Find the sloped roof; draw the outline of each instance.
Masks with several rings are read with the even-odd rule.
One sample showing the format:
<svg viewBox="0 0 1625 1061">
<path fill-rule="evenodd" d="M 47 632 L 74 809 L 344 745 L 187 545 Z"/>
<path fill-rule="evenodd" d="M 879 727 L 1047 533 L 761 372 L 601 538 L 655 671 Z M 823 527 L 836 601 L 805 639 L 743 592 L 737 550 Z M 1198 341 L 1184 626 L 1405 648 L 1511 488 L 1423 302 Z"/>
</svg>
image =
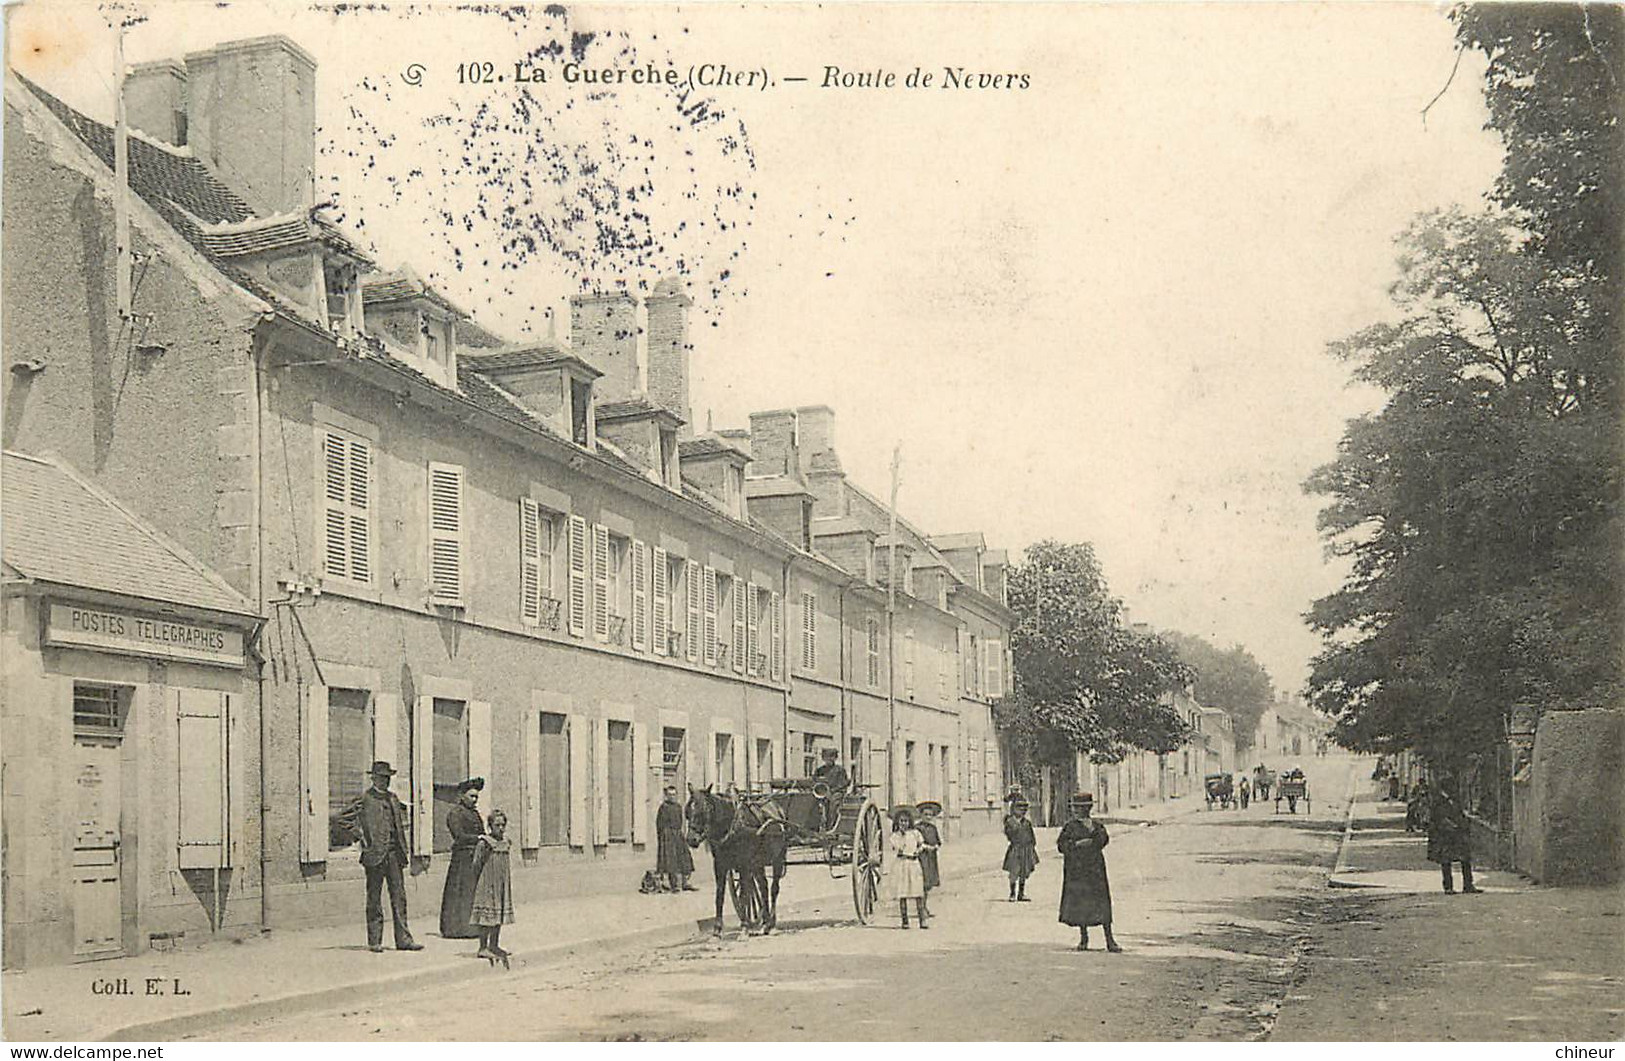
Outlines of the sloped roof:
<svg viewBox="0 0 1625 1061">
<path fill-rule="evenodd" d="M 551 342 L 541 342 L 502 346 L 474 352 L 465 351 L 460 356 L 471 360 L 479 371 L 490 373 L 565 365 L 575 367 L 595 378 L 604 374 L 588 362 Z M 464 325 L 460 323 L 458 331 L 461 339 Z"/>
<path fill-rule="evenodd" d="M 651 417 L 668 419 L 676 424 L 683 423 L 682 418 L 664 406 L 653 402 L 643 395 L 638 395 L 626 399 L 600 402 L 597 407 L 595 416 L 599 422 L 624 419 L 647 418 Z"/>
<path fill-rule="evenodd" d="M 254 615 L 253 605 L 214 572 L 60 461 L 6 451 L 0 476 L 0 516 L 4 521 L 3 561 L 30 580 L 90 589 L 246 616 Z"/>
<path fill-rule="evenodd" d="M 968 532 L 928 535 L 926 541 L 937 549 L 946 550 L 954 550 L 980 548 L 985 549 L 986 544 L 984 535 L 980 532 Z"/>
<path fill-rule="evenodd" d="M 363 303 L 376 304 L 415 299 L 423 299 L 460 318 L 467 318 L 471 315 L 425 281 L 408 265 L 394 271 L 374 274 L 362 279 Z"/>
<path fill-rule="evenodd" d="M 759 478 L 747 478 L 745 485 L 746 498 L 756 498 L 782 496 L 795 496 L 799 495 L 812 496 L 809 490 L 801 483 L 787 476 L 775 476 Z"/>
<path fill-rule="evenodd" d="M 679 453 L 682 458 L 696 458 L 700 459 L 717 456 L 732 456 L 748 462 L 750 454 L 746 451 L 716 435 L 705 435 L 694 438 L 681 440 L 679 444 Z"/>
</svg>

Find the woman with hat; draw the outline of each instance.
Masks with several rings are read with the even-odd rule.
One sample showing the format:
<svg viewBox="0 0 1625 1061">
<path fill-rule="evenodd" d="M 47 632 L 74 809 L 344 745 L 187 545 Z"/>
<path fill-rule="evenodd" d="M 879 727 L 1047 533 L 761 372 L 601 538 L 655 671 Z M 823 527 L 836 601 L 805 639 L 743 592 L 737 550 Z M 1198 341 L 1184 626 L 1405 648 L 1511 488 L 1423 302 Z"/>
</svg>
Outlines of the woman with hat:
<svg viewBox="0 0 1625 1061">
<path fill-rule="evenodd" d="M 919 817 L 917 828 L 921 835 L 923 844 L 919 859 L 922 875 L 923 894 L 921 902 L 922 916 L 930 916 L 928 901 L 930 891 L 939 887 L 941 883 L 938 860 L 938 850 L 941 845 L 941 835 L 934 821 L 942 812 L 941 803 L 927 799 L 917 804 L 915 809 Z"/>
<path fill-rule="evenodd" d="M 440 934 L 445 938 L 478 938 L 481 932 L 469 923 L 479 874 L 475 861 L 475 853 L 481 837 L 485 832 L 485 824 L 476 806 L 485 785 L 484 778 L 470 778 L 457 785 L 457 803 L 449 810 L 447 824 L 453 841 L 440 910 Z"/>
<path fill-rule="evenodd" d="M 670 892 L 698 890 L 689 882 L 689 877 L 695 870 L 686 836 L 682 805 L 678 801 L 678 791 L 675 785 L 666 785 L 663 791 L 663 799 L 656 816 L 657 850 L 656 874 L 666 878 L 667 888 Z"/>
<path fill-rule="evenodd" d="M 1062 890 L 1059 915 L 1059 922 L 1080 928 L 1078 950 L 1088 950 L 1088 926 L 1099 925 L 1104 930 L 1107 951 L 1114 953 L 1122 952 L 1112 933 L 1112 910 L 1109 883 L 1102 849 L 1110 842 L 1105 826 L 1092 818 L 1093 797 L 1089 794 L 1076 794 L 1067 802 L 1073 815 L 1063 827 L 1058 838 L 1058 848 L 1064 859 Z"/>
<path fill-rule="evenodd" d="M 891 875 L 893 893 L 898 900 L 904 929 L 909 928 L 908 900 L 914 899 L 921 929 L 928 929 L 927 913 L 924 907 L 924 886 L 920 860 L 925 841 L 915 824 L 914 808 L 900 805 L 892 811 L 892 832 L 890 840 L 891 848 L 895 857 Z"/>
<path fill-rule="evenodd" d="M 1039 862 L 1036 850 L 1036 839 L 1032 823 L 1027 817 L 1030 804 L 1025 798 L 1017 796 L 1011 803 L 1011 810 L 1004 820 L 1004 832 L 1009 842 L 1002 867 L 1009 877 L 1010 889 L 1009 902 L 1029 901 L 1025 895 L 1025 883 Z"/>
</svg>

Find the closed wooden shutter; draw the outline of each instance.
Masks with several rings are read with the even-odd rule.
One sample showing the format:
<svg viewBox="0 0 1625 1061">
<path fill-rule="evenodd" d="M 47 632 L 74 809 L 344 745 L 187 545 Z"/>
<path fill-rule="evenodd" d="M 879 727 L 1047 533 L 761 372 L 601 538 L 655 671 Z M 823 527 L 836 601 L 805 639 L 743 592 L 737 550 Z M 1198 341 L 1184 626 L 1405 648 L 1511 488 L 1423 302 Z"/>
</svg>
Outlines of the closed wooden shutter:
<svg viewBox="0 0 1625 1061">
<path fill-rule="evenodd" d="M 536 848 L 541 846 L 542 820 L 542 793 L 540 712 L 536 707 L 524 709 L 522 732 L 522 762 L 520 828 L 521 848 Z"/>
<path fill-rule="evenodd" d="M 568 629 L 571 634 L 579 637 L 585 635 L 587 620 L 588 535 L 586 521 L 578 516 L 570 516 L 568 522 Z"/>
<path fill-rule="evenodd" d="M 971 641 L 969 632 L 962 629 L 959 633 L 959 658 L 962 675 L 963 691 L 966 696 L 970 695 L 973 689 L 972 680 L 972 654 L 970 648 Z"/>
<path fill-rule="evenodd" d="M 667 655 L 669 650 L 669 614 L 668 557 L 665 548 L 655 547 L 652 554 L 652 564 L 651 639 L 654 652 L 658 655 Z"/>
<path fill-rule="evenodd" d="M 433 793 L 433 697 L 420 695 L 415 703 L 411 739 L 412 764 L 411 777 L 411 825 L 413 854 L 425 857 L 432 855 L 434 838 L 433 815 L 434 806 Z"/>
<path fill-rule="evenodd" d="M 816 597 L 808 592 L 801 595 L 802 605 L 802 666 L 808 670 L 816 670 Z"/>
<path fill-rule="evenodd" d="M 631 837 L 633 844 L 647 843 L 650 794 L 650 775 L 661 767 L 658 759 L 651 764 L 651 753 L 650 726 L 635 721 L 631 726 L 633 750 L 632 783 L 633 783 Z"/>
<path fill-rule="evenodd" d="M 701 569 L 699 564 L 690 559 L 686 561 L 684 575 L 686 603 L 686 623 L 685 627 L 686 655 L 691 662 L 698 662 L 700 658 L 702 598 Z"/>
<path fill-rule="evenodd" d="M 463 518 L 464 473 L 462 467 L 432 462 L 429 468 L 430 519 L 430 587 L 433 598 L 453 603 L 461 603 L 463 593 Z"/>
<path fill-rule="evenodd" d="M 1015 693 L 1013 658 L 1013 650 L 1007 646 L 1004 650 L 1004 659 L 1005 663 L 1004 678 L 1005 683 L 1002 691 L 1003 695 L 1011 695 Z"/>
<path fill-rule="evenodd" d="M 322 486 L 323 508 L 323 571 L 329 576 L 367 582 L 371 580 L 370 509 L 371 443 L 328 430 L 321 433 L 323 456 Z"/>
<path fill-rule="evenodd" d="M 520 541 L 521 563 L 520 583 L 521 593 L 520 613 L 522 622 L 526 625 L 534 626 L 539 624 L 541 607 L 541 555 L 540 542 L 541 532 L 539 507 L 533 499 L 522 498 L 520 502 Z"/>
<path fill-rule="evenodd" d="M 610 720 L 597 718 L 592 725 L 593 741 L 592 757 L 593 795 L 593 834 L 597 843 L 606 843 L 610 836 L 609 773 L 609 751 L 610 745 L 609 732 Z"/>
<path fill-rule="evenodd" d="M 573 713 L 568 718 L 569 788 L 569 843 L 573 846 L 586 848 L 591 846 L 589 804 L 591 785 L 588 769 L 591 738 L 587 716 Z"/>
<path fill-rule="evenodd" d="M 606 643 L 609 637 L 610 601 L 609 596 L 610 546 L 608 527 L 594 523 L 592 530 L 593 627 L 595 639 Z"/>
<path fill-rule="evenodd" d="M 398 694 L 378 693 L 374 697 L 373 738 L 373 759 L 388 762 L 398 770 L 400 762 L 398 740 L 401 703 Z M 371 768 L 368 762 L 364 768 Z"/>
<path fill-rule="evenodd" d="M 988 661 L 988 669 L 987 690 L 990 698 L 996 698 L 1004 696 L 1004 654 L 1002 645 L 999 640 L 989 640 L 987 657 Z"/>
<path fill-rule="evenodd" d="M 743 643 L 744 655 L 749 667 L 736 667 L 736 669 L 746 669 L 751 676 L 760 676 L 764 669 L 761 665 L 761 638 L 759 604 L 759 587 L 752 581 L 744 587 L 743 607 L 736 615 L 735 640 Z"/>
<path fill-rule="evenodd" d="M 703 621 L 702 634 L 704 663 L 713 667 L 718 661 L 718 577 L 715 569 L 708 565 L 703 568 Z"/>
<path fill-rule="evenodd" d="M 750 659 L 745 622 L 749 609 L 753 607 L 752 598 L 747 595 L 747 583 L 737 577 L 733 580 L 731 625 L 730 638 L 733 669 L 737 672 L 745 672 Z"/>
<path fill-rule="evenodd" d="M 632 547 L 633 602 L 632 615 L 632 643 L 635 650 L 647 651 L 649 647 L 649 548 L 646 542 L 634 540 Z"/>
<path fill-rule="evenodd" d="M 301 860 L 307 863 L 325 862 L 328 857 L 329 775 L 328 698 L 326 686 L 313 684 L 306 689 L 303 706 L 303 776 L 301 808 Z"/>
<path fill-rule="evenodd" d="M 747 770 L 749 750 L 746 746 L 746 741 L 742 730 L 733 735 L 730 742 L 732 750 L 733 768 L 733 778 L 736 784 L 742 789 L 748 787 L 748 777 Z"/>
<path fill-rule="evenodd" d="M 250 737 L 247 716 L 241 708 L 241 699 L 225 693 L 223 700 L 226 723 L 227 784 L 227 834 L 228 842 L 225 865 L 247 868 L 246 823 L 249 793 L 247 771 L 247 753 Z"/>
<path fill-rule="evenodd" d="M 493 734 L 492 729 L 492 706 L 489 702 L 473 701 L 468 704 L 468 752 L 469 776 L 485 778 L 490 781 L 492 777 Z M 494 793 L 490 802 L 495 803 Z"/>
<path fill-rule="evenodd" d="M 911 628 L 905 633 L 904 650 L 904 691 L 906 696 L 910 697 L 914 696 L 915 680 L 915 641 L 914 632 Z"/>
<path fill-rule="evenodd" d="M 708 731 L 708 739 L 703 751 L 704 783 L 708 786 L 718 786 L 720 779 L 718 768 L 717 746 L 720 730 L 717 721 L 712 719 Z"/>
<path fill-rule="evenodd" d="M 225 865 L 228 822 L 227 797 L 225 693 L 185 688 L 176 690 L 177 776 L 177 864 L 180 869 L 215 868 Z M 323 827 L 326 823 L 325 786 L 321 811 Z M 322 742 L 325 749 L 326 735 L 324 726 Z"/>
<path fill-rule="evenodd" d="M 772 678 L 776 681 L 781 679 L 783 672 L 783 636 L 782 603 L 780 594 L 774 590 L 770 595 L 771 644 L 770 648 Z"/>
</svg>

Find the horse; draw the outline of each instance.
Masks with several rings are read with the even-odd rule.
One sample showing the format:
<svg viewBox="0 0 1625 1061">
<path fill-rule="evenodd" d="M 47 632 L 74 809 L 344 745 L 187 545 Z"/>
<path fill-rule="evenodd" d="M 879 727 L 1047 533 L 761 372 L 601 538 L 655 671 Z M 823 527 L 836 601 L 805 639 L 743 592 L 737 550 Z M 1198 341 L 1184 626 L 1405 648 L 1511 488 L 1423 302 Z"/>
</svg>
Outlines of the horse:
<svg viewBox="0 0 1625 1061">
<path fill-rule="evenodd" d="M 709 785 L 702 789 L 691 786 L 685 813 L 691 847 L 697 848 L 702 841 L 709 845 L 713 858 L 716 920 L 714 936 L 722 935 L 724 896 L 729 872 L 737 873 L 741 893 L 761 898 L 763 934 L 771 932 L 776 925 L 776 904 L 786 867 L 787 838 L 784 823 L 767 808 L 759 808 L 713 792 Z M 772 868 L 771 884 L 766 874 Z"/>
</svg>

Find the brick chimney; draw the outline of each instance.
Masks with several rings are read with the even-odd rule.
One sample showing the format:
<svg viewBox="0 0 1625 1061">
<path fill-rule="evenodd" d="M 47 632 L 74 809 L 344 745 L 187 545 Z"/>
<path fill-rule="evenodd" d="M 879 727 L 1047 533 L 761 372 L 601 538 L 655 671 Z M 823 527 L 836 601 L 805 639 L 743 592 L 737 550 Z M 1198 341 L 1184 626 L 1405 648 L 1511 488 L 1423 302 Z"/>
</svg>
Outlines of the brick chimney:
<svg viewBox="0 0 1625 1061">
<path fill-rule="evenodd" d="M 799 448 L 797 443 L 796 414 L 794 410 L 782 409 L 750 413 L 750 442 L 752 461 L 747 473 L 755 477 L 784 475 L 800 480 Z"/>
<path fill-rule="evenodd" d="M 127 123 L 134 129 L 174 146 L 185 146 L 187 142 L 188 81 L 186 68 L 175 60 L 159 60 L 133 65 L 127 74 L 124 87 Z"/>
<path fill-rule="evenodd" d="M 315 59 L 288 38 L 278 35 L 224 43 L 186 56 L 186 135 L 195 156 L 209 165 L 261 215 L 296 212 L 308 205 L 315 162 Z"/>
<path fill-rule="evenodd" d="M 680 280 L 669 278 L 659 282 L 645 301 L 648 325 L 647 390 L 651 401 L 672 411 L 684 421 L 683 434 L 692 438 L 689 393 L 691 344 L 689 340 L 688 313 L 692 301 L 683 291 Z"/>
<path fill-rule="evenodd" d="M 637 360 L 638 334 L 635 300 L 626 292 L 616 291 L 573 296 L 571 300 L 571 351 L 604 373 L 595 388 L 597 399 L 607 402 L 627 400 L 641 393 Z"/>
</svg>

